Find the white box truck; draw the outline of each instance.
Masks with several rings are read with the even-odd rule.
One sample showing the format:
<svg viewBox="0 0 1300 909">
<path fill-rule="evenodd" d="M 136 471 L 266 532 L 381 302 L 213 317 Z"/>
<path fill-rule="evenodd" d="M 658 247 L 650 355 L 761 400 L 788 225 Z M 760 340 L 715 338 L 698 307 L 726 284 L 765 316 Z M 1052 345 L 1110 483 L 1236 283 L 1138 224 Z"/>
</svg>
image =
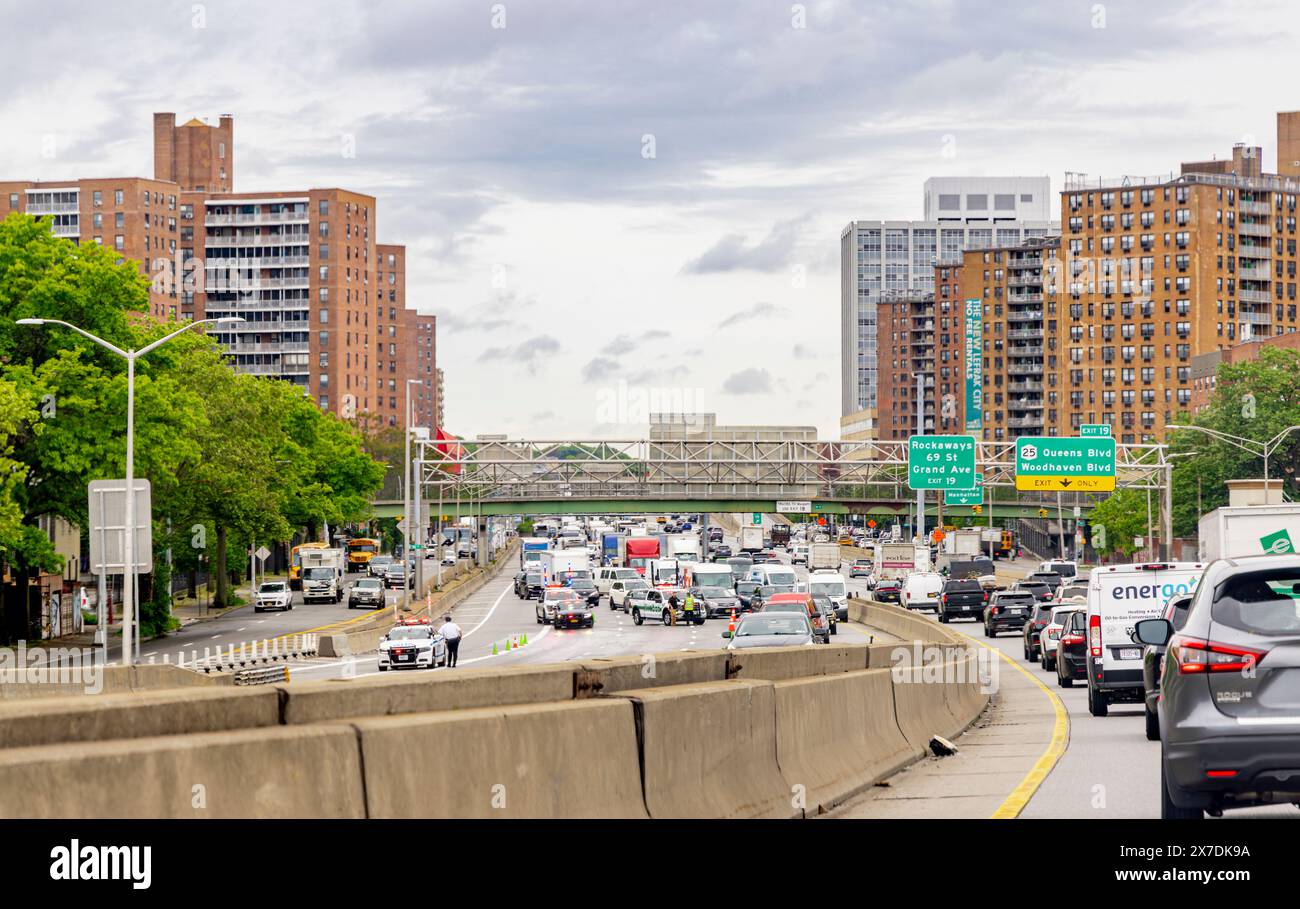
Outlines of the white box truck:
<svg viewBox="0 0 1300 909">
<path fill-rule="evenodd" d="M 1300 504 L 1274 504 L 1270 505 L 1254 505 L 1219 508 L 1201 517 L 1198 526 L 1198 555 L 1201 562 L 1207 563 L 1215 559 L 1271 554 L 1300 553 Z"/>
<path fill-rule="evenodd" d="M 343 595 L 343 580 L 346 569 L 346 555 L 342 549 L 313 549 L 299 551 L 302 562 L 302 590 L 304 603 L 320 600 L 324 601 L 341 602 Z"/>
<path fill-rule="evenodd" d="M 739 549 L 744 552 L 754 552 L 761 551 L 763 547 L 764 535 L 762 527 L 757 525 L 746 525 L 741 528 Z"/>
<path fill-rule="evenodd" d="M 886 541 L 878 544 L 875 551 L 875 567 L 874 576 L 877 581 L 885 579 L 900 579 L 915 569 L 917 547 L 912 542 L 896 542 Z"/>
<path fill-rule="evenodd" d="M 821 569 L 839 570 L 842 561 L 841 550 L 839 543 L 826 542 L 810 544 L 807 564 L 810 571 Z"/>
<path fill-rule="evenodd" d="M 699 537 L 693 533 L 667 535 L 665 553 L 668 558 L 675 559 L 683 563 L 700 561 L 701 557 Z"/>
<path fill-rule="evenodd" d="M 540 553 L 539 563 L 543 574 L 543 585 L 560 584 L 568 577 L 574 576 L 591 578 L 590 559 L 587 549 L 569 548 L 544 551 Z"/>
</svg>

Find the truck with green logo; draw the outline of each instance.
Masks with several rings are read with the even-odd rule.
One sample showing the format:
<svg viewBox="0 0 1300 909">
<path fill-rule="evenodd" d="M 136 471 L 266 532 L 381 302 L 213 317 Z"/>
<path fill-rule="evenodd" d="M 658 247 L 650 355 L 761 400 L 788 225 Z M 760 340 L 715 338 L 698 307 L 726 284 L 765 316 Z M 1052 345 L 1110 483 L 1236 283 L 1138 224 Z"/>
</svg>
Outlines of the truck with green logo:
<svg viewBox="0 0 1300 909">
<path fill-rule="evenodd" d="M 1198 552 L 1200 561 L 1207 562 L 1215 559 L 1274 554 L 1294 554 L 1300 550 L 1300 503 L 1251 505 L 1219 508 L 1201 517 L 1198 526 Z"/>
</svg>

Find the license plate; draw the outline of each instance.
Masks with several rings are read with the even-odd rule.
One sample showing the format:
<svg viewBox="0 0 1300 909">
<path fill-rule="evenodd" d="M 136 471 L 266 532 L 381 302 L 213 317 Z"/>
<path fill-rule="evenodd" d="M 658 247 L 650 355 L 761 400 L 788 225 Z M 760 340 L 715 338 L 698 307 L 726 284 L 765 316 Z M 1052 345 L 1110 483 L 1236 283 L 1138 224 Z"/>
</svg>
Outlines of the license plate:
<svg viewBox="0 0 1300 909">
<path fill-rule="evenodd" d="M 1119 650 L 1119 659 L 1124 660 L 1135 660 L 1141 658 L 1141 650 L 1138 648 L 1123 648 Z"/>
<path fill-rule="evenodd" d="M 1022 615 L 1027 611 L 1023 608 L 1013 608 L 1008 611 L 1013 614 Z"/>
</svg>

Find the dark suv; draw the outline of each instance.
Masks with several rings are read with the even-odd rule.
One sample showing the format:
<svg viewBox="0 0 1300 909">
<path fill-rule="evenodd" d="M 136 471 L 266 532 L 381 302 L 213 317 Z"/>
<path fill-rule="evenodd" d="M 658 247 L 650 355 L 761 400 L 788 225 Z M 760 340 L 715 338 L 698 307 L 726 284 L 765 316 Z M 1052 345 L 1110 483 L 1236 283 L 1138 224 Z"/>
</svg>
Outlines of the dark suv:
<svg viewBox="0 0 1300 909">
<path fill-rule="evenodd" d="M 1158 704 L 1161 745 L 1161 815 L 1165 818 L 1202 818 L 1205 811 L 1217 817 L 1225 809 L 1266 804 L 1300 803 L 1300 555 L 1271 555 L 1213 561 L 1198 584 L 1184 624 L 1177 632 L 1165 617 L 1136 622 L 1133 641 L 1156 647 L 1168 645 Z"/>
<path fill-rule="evenodd" d="M 1149 741 L 1159 741 L 1159 723 L 1157 711 L 1161 678 L 1165 660 L 1166 646 L 1145 646 L 1143 650 L 1143 676 L 1145 695 L 1145 714 L 1146 736 Z M 1177 595 L 1168 601 L 1162 613 L 1162 617 L 1170 622 L 1175 633 L 1181 630 L 1186 621 L 1192 599 L 1192 595 Z"/>
<path fill-rule="evenodd" d="M 1024 658 L 1027 662 L 1034 663 L 1039 661 L 1043 653 L 1040 638 L 1042 633 L 1051 620 L 1053 604 L 1049 602 L 1037 604 L 1034 609 L 1033 614 L 1025 624 L 1023 629 L 1024 647 Z"/>
<path fill-rule="evenodd" d="M 1087 620 L 1086 609 L 1062 615 L 1062 629 L 1057 645 L 1054 661 L 1059 687 L 1072 687 L 1075 680 L 1086 682 L 1088 673 Z"/>
<path fill-rule="evenodd" d="M 1021 631 L 1035 605 L 1033 596 L 1027 592 L 1017 590 L 994 593 L 984 613 L 984 633 L 986 637 L 994 637 L 1005 631 Z"/>
<path fill-rule="evenodd" d="M 982 616 L 987 596 L 978 580 L 948 580 L 943 585 L 939 597 L 938 617 L 941 623 L 948 623 L 952 618 L 969 617 L 977 620 Z"/>
<path fill-rule="evenodd" d="M 1049 602 L 1053 600 L 1054 596 L 1052 588 L 1043 582 L 1027 579 L 1018 583 L 1015 588 L 1015 592 L 1023 592 L 1031 595 L 1036 602 Z"/>
</svg>

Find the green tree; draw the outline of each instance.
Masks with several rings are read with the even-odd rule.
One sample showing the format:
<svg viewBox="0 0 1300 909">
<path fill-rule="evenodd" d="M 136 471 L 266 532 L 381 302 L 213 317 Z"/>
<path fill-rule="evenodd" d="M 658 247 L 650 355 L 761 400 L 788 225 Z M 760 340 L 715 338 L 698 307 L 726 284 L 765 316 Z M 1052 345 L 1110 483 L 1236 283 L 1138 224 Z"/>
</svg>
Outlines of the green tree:
<svg viewBox="0 0 1300 909">
<path fill-rule="evenodd" d="M 1255 360 L 1220 365 L 1216 373 L 1215 388 L 1209 406 L 1192 419 L 1192 424 L 1263 443 L 1290 426 L 1300 425 L 1300 351 L 1265 347 Z M 1263 477 L 1262 459 L 1200 431 L 1172 431 L 1169 440 L 1171 452 L 1176 455 L 1174 474 L 1174 533 L 1180 537 L 1195 534 L 1199 516 L 1228 503 L 1226 480 Z M 1298 493 L 1297 472 L 1300 468 L 1300 431 L 1284 439 L 1269 460 L 1271 478 L 1282 480 L 1284 491 L 1293 497 Z"/>
<path fill-rule="evenodd" d="M 1093 507 L 1090 517 L 1090 528 L 1092 537 L 1088 542 L 1100 555 L 1130 557 L 1137 549 L 1133 538 L 1146 535 L 1148 528 L 1146 490 L 1130 489 L 1119 489 Z"/>
</svg>

